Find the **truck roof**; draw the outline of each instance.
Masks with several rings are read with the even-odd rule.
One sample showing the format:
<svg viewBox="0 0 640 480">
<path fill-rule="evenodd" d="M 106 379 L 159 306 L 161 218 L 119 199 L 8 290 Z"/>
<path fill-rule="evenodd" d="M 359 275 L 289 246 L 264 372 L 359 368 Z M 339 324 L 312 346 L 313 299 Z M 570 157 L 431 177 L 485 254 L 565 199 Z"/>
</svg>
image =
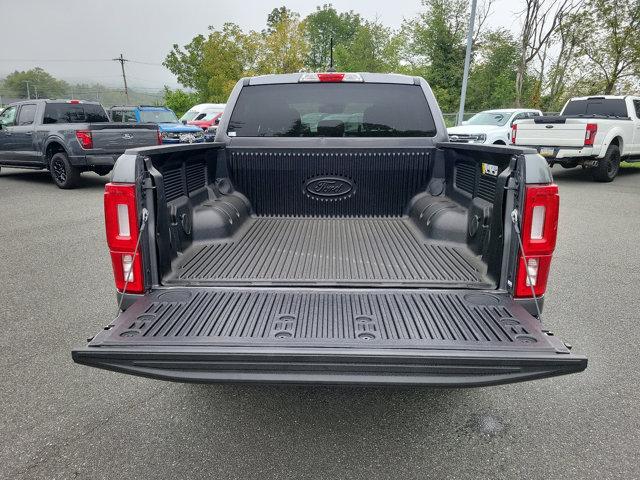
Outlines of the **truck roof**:
<svg viewBox="0 0 640 480">
<path fill-rule="evenodd" d="M 274 74 L 243 78 L 243 84 L 246 85 L 292 84 L 299 83 L 303 76 L 313 74 L 308 72 L 300 72 L 302 73 L 280 74 Z M 388 73 L 390 74 L 359 72 L 352 72 L 361 76 L 364 83 L 380 83 L 403 84 L 418 84 L 419 80 L 415 77 L 401 74 Z"/>
<path fill-rule="evenodd" d="M 17 101 L 8 105 L 19 105 L 25 103 L 58 103 L 79 104 L 85 104 L 102 105 L 98 102 L 94 101 L 79 100 L 73 99 L 22 99 L 24 100 Z"/>
<path fill-rule="evenodd" d="M 593 95 L 589 96 L 575 97 L 570 98 L 569 102 L 570 101 L 575 100 L 593 100 L 604 99 L 608 100 L 617 99 L 625 99 L 630 95 Z"/>
</svg>

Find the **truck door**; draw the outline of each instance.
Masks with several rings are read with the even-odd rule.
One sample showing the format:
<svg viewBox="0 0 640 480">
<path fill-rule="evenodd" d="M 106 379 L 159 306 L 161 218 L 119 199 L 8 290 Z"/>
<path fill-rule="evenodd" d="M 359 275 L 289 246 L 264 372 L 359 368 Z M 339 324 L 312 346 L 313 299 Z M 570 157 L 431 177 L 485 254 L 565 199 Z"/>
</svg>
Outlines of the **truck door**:
<svg viewBox="0 0 640 480">
<path fill-rule="evenodd" d="M 0 115 L 0 160 L 10 160 L 14 159 L 13 151 L 13 130 L 15 126 L 17 114 L 17 106 L 9 106 Z"/>
<path fill-rule="evenodd" d="M 35 120 L 37 109 L 37 104 L 23 104 L 18 113 L 16 124 L 13 128 L 13 150 L 15 160 L 28 164 L 42 163 L 42 155 L 40 151 L 36 151 L 34 140 Z"/>
</svg>

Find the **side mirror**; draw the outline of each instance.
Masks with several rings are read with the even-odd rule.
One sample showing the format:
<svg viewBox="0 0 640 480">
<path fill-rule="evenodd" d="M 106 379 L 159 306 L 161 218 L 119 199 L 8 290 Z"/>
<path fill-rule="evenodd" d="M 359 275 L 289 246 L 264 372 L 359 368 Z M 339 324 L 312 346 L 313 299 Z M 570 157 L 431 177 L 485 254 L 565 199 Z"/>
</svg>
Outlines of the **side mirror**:
<svg viewBox="0 0 640 480">
<path fill-rule="evenodd" d="M 219 117 L 215 119 L 214 123 L 215 125 L 219 125 L 221 118 Z"/>
<path fill-rule="evenodd" d="M 463 121 L 462 120 L 461 125 L 467 125 L 468 123 L 468 121 Z"/>
<path fill-rule="evenodd" d="M 187 120 L 182 120 L 182 122 L 180 122 L 184 125 L 187 125 Z"/>
</svg>

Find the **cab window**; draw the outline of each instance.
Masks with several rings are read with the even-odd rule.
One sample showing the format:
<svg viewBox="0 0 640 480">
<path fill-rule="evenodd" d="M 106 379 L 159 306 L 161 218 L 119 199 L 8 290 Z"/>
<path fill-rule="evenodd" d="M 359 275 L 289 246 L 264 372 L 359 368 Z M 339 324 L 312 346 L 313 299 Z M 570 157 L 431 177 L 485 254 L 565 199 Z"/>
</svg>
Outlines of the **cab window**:
<svg viewBox="0 0 640 480">
<path fill-rule="evenodd" d="M 124 111 L 122 112 L 123 116 L 123 122 L 132 123 L 136 123 L 137 121 L 136 115 L 135 111 L 130 110 L 128 111 Z"/>
<path fill-rule="evenodd" d="M 26 104 L 21 106 L 18 118 L 17 124 L 20 126 L 32 125 L 35 119 L 36 109 L 36 104 Z"/>
</svg>

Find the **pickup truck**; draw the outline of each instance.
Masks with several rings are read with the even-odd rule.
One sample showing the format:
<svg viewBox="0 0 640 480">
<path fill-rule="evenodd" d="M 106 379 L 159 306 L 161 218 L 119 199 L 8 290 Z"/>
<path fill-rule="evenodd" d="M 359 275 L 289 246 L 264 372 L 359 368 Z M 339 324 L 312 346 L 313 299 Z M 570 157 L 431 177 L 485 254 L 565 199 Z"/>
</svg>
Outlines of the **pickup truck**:
<svg viewBox="0 0 640 480">
<path fill-rule="evenodd" d="M 0 112 L 0 166 L 16 168 L 43 169 L 49 170 L 56 185 L 64 189 L 74 188 L 79 182 L 81 172 L 92 171 L 105 176 L 111 171 L 116 160 L 127 148 L 157 145 L 160 140 L 157 124 L 127 124 L 111 122 L 104 108 L 99 103 L 76 100 L 47 100 L 41 99 L 24 101 L 9 105 Z"/>
<path fill-rule="evenodd" d="M 195 126 L 182 124 L 178 119 L 175 113 L 169 108 L 161 106 L 149 106 L 142 105 L 138 106 L 112 106 L 109 110 L 109 114 L 112 120 L 116 122 L 135 123 L 148 123 L 157 124 L 163 144 L 192 143 L 200 143 L 205 141 L 205 136 L 201 128 Z"/>
<path fill-rule="evenodd" d="M 512 126 L 516 121 L 526 119 L 542 116 L 541 110 L 525 109 L 496 109 L 487 111 L 480 112 L 472 116 L 469 120 L 462 122 L 462 125 L 448 128 L 449 140 L 453 142 L 468 143 L 478 143 L 502 145 L 507 145 L 511 143 L 511 138 Z"/>
<path fill-rule="evenodd" d="M 85 345 L 71 352 L 76 363 L 159 379 L 193 382 L 250 382 L 475 386 L 505 383 L 578 372 L 586 368 L 588 362 L 542 325 L 541 313 L 557 231 L 559 196 L 547 163 L 534 150 L 503 146 L 448 143 L 444 119 L 425 79 L 391 74 L 302 73 L 245 78 L 235 86 L 213 143 L 130 149 L 119 159 L 104 194 L 106 229 L 121 314 Z"/>
<path fill-rule="evenodd" d="M 573 168 L 580 165 L 584 168 L 590 168 L 593 179 L 600 182 L 611 182 L 618 175 L 621 160 L 631 162 L 640 161 L 640 97 L 626 96 L 599 96 L 595 97 L 578 97 L 570 99 L 565 105 L 559 116 L 544 116 L 516 122 L 512 128 L 512 144 L 519 146 L 527 146 L 535 148 L 552 166 L 557 163 L 566 168 Z"/>
</svg>

